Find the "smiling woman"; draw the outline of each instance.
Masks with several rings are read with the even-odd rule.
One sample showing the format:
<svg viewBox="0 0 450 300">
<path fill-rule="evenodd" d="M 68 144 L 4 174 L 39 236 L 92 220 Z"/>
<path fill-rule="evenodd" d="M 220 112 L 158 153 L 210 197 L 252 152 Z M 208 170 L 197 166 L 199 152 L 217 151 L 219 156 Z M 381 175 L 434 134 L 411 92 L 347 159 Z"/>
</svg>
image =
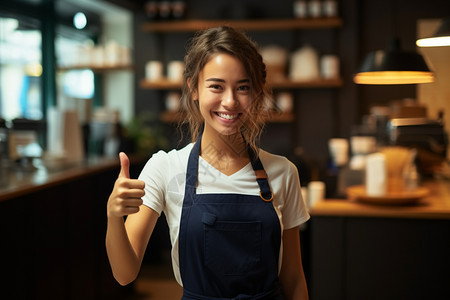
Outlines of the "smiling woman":
<svg viewBox="0 0 450 300">
<path fill-rule="evenodd" d="M 183 286 L 183 300 L 204 299 L 276 299 L 303 300 L 309 298 L 301 260 L 299 226 L 308 220 L 309 215 L 301 193 L 297 167 L 286 158 L 268 153 L 257 146 L 259 136 L 264 125 L 265 101 L 270 94 L 265 86 L 266 75 L 265 66 L 256 46 L 245 34 L 231 27 L 223 26 L 200 32 L 192 41 L 185 58 L 185 70 L 183 76 L 183 104 L 194 140 L 179 150 L 155 153 L 146 164 L 137 180 L 129 177 L 129 158 L 120 152 L 121 170 L 108 201 L 108 225 L 106 246 L 114 276 L 123 285 L 133 281 L 139 272 L 144 254 L 159 215 L 164 211 L 169 229 L 172 246 L 171 255 L 174 274 L 178 283 Z"/>
</svg>

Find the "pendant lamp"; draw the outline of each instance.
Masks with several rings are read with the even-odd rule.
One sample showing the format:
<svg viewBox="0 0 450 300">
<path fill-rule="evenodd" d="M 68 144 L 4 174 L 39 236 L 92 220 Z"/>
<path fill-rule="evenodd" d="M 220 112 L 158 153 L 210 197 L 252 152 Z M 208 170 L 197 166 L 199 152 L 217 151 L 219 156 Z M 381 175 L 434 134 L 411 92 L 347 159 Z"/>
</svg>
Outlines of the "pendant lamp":
<svg viewBox="0 0 450 300">
<path fill-rule="evenodd" d="M 450 46 L 450 17 L 445 19 L 444 19 L 441 25 L 434 35 L 431 37 L 427 38 L 423 38 L 416 41 L 417 46 L 422 47 L 433 47 L 446 46 Z"/>
<path fill-rule="evenodd" d="M 362 63 L 360 70 L 354 77 L 354 82 L 358 84 L 382 85 L 411 84 L 428 83 L 434 81 L 434 75 L 429 69 L 425 61 L 421 55 L 415 52 L 402 51 L 400 45 L 400 40 L 394 37 L 389 43 L 386 51 L 376 51 L 369 53 Z"/>
</svg>

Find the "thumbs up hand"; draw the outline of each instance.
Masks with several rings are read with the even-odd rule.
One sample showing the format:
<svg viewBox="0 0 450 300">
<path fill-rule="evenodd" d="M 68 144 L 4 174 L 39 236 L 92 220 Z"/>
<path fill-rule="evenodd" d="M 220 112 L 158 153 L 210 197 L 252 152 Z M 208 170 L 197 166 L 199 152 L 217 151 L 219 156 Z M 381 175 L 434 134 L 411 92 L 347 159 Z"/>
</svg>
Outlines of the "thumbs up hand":
<svg viewBox="0 0 450 300">
<path fill-rule="evenodd" d="M 119 156 L 121 168 L 120 170 L 119 177 L 124 177 L 130 179 L 129 168 L 129 159 L 127 155 L 125 153 L 121 152 L 120 154 L 119 152 Z"/>
<path fill-rule="evenodd" d="M 143 202 L 141 198 L 145 195 L 145 184 L 143 181 L 135 179 L 130 179 L 129 167 L 130 165 L 129 158 L 125 153 L 121 152 L 119 155 L 121 168 L 113 189 L 108 200 L 107 207 L 107 213 L 108 217 L 122 217 L 131 214 L 137 213 Z"/>
</svg>

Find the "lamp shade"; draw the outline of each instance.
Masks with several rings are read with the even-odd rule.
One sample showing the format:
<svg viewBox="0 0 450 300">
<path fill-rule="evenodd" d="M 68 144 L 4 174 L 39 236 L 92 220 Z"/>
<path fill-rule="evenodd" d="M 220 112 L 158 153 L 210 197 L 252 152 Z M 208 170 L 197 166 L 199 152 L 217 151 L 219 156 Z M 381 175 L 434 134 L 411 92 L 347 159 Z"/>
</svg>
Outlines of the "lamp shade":
<svg viewBox="0 0 450 300">
<path fill-rule="evenodd" d="M 437 31 L 432 37 L 420 39 L 416 41 L 417 46 L 422 47 L 433 47 L 446 46 L 450 46 L 450 18 L 445 18 L 447 19 L 444 19 L 441 25 Z"/>
<path fill-rule="evenodd" d="M 403 51 L 400 48 L 400 42 L 398 38 L 395 38 L 390 41 L 388 48 L 385 52 L 380 50 L 369 53 L 364 60 L 359 71 L 354 77 L 354 82 L 358 84 L 386 85 L 403 84 L 409 84 L 428 83 L 434 81 L 434 75 L 429 69 L 424 59 L 419 53 Z"/>
</svg>

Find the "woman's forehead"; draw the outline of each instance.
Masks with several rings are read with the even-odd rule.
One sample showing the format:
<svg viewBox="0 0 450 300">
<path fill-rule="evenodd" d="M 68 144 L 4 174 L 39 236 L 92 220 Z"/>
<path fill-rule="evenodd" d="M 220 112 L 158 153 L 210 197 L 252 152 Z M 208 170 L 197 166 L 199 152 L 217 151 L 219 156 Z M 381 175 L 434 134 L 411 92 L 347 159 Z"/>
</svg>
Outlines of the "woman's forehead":
<svg viewBox="0 0 450 300">
<path fill-rule="evenodd" d="M 239 80 L 243 79 L 248 77 L 247 71 L 242 62 L 236 57 L 230 54 L 224 53 L 218 53 L 210 58 L 204 66 L 201 72 L 205 77 L 211 76 L 215 76 L 214 74 L 225 76 L 237 77 L 241 77 Z"/>
</svg>

